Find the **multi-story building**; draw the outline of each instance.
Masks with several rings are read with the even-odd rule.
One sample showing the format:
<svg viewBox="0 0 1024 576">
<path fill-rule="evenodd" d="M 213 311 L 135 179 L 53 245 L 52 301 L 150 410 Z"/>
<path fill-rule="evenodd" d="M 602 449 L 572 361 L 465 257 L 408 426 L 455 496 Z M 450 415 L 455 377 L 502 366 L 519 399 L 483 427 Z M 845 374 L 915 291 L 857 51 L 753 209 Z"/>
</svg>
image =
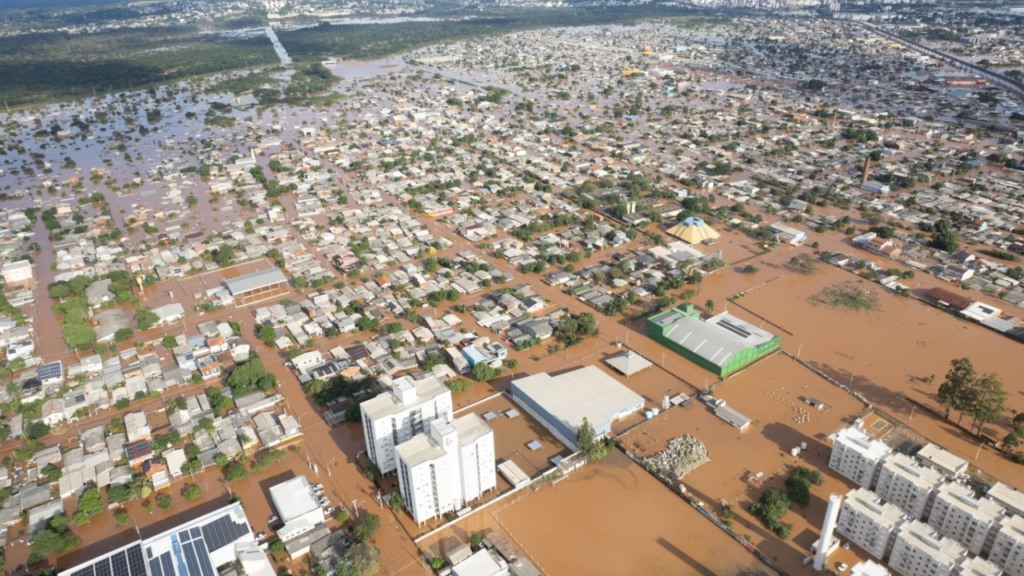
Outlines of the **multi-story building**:
<svg viewBox="0 0 1024 576">
<path fill-rule="evenodd" d="M 905 519 L 902 510 L 893 504 L 883 503 L 878 496 L 864 488 L 857 488 L 847 494 L 842 507 L 837 525 L 838 532 L 876 558 L 881 559 L 885 558 L 891 550 L 899 528 Z"/>
<path fill-rule="evenodd" d="M 441 419 L 430 421 L 428 433 L 420 434 L 396 447 L 400 490 L 407 508 L 417 523 L 421 524 L 427 520 L 460 510 L 465 504 L 480 497 L 487 491 L 496 488 L 496 480 L 493 432 L 477 414 L 469 414 L 451 422 Z"/>
<path fill-rule="evenodd" d="M 1002 576 L 1004 573 L 1000 567 L 991 562 L 979 557 L 963 557 L 957 569 L 957 576 Z"/>
<path fill-rule="evenodd" d="M 1020 516 L 1024 516 L 1024 493 L 1001 482 L 997 482 L 984 494 L 989 498 L 995 501 L 1005 508 L 1010 513 Z"/>
<path fill-rule="evenodd" d="M 954 479 L 966 473 L 968 462 L 952 453 L 934 444 L 928 444 L 918 451 L 915 455 L 921 462 L 924 466 L 928 466 L 937 469 L 951 479 Z"/>
<path fill-rule="evenodd" d="M 970 488 L 957 483 L 951 483 L 941 486 L 937 492 L 929 515 L 928 524 L 943 536 L 954 540 L 976 555 L 988 550 L 998 528 L 998 524 L 1005 511 L 999 504 L 988 498 L 977 498 Z"/>
<path fill-rule="evenodd" d="M 1015 515 L 1004 517 L 994 539 L 988 558 L 992 562 L 1002 567 L 1006 576 L 1024 576 L 1024 517 Z"/>
<path fill-rule="evenodd" d="M 889 567 L 904 576 L 951 576 L 955 574 L 958 566 L 966 551 L 961 545 L 952 540 L 943 538 L 928 525 L 918 520 L 913 520 L 903 524 L 898 532 L 889 561 Z"/>
<path fill-rule="evenodd" d="M 869 489 L 873 487 L 881 469 L 882 462 L 889 456 L 891 449 L 882 442 L 871 440 L 860 428 L 850 427 L 831 435 L 833 446 L 828 466 L 848 479 L 865 488 Z"/>
<path fill-rule="evenodd" d="M 856 563 L 850 570 L 849 576 L 891 576 L 891 573 L 882 565 L 870 560 L 866 560 Z"/>
<path fill-rule="evenodd" d="M 395 446 L 410 440 L 415 436 L 425 431 L 430 422 L 436 419 L 449 420 L 453 410 L 451 391 L 435 377 L 429 375 L 426 379 L 414 381 L 405 377 L 397 379 L 393 382 L 392 390 L 365 401 L 360 405 L 368 456 L 383 474 L 396 470 Z"/>
<path fill-rule="evenodd" d="M 874 490 L 883 500 L 900 508 L 912 519 L 919 520 L 924 518 L 931 505 L 934 494 L 943 480 L 943 475 L 937 470 L 920 466 L 913 458 L 901 453 L 893 453 L 883 464 Z"/>
</svg>

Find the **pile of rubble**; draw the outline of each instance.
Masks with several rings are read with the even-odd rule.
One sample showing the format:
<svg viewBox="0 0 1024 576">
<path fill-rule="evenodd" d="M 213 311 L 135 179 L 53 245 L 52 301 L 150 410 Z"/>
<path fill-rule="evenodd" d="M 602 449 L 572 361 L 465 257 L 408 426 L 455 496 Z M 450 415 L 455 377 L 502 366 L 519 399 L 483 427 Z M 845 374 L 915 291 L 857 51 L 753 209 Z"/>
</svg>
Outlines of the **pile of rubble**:
<svg viewBox="0 0 1024 576">
<path fill-rule="evenodd" d="M 641 462 L 645 468 L 667 481 L 674 484 L 680 482 L 684 476 L 710 460 L 708 450 L 704 444 L 692 436 L 686 435 L 669 440 L 666 449 L 651 456 L 641 458 Z"/>
</svg>

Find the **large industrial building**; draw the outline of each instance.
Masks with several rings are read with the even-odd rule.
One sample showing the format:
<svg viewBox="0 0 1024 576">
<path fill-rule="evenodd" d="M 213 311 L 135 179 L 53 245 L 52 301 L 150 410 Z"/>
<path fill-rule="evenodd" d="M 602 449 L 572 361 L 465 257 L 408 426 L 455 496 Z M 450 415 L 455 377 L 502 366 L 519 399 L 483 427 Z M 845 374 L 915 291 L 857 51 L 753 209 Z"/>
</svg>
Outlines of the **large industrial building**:
<svg viewBox="0 0 1024 576">
<path fill-rule="evenodd" d="M 778 349 L 780 344 L 780 338 L 726 312 L 721 313 L 706 320 L 702 319 L 699 311 L 690 303 L 651 316 L 647 321 L 648 335 L 682 356 L 721 377 L 739 370 Z"/>
<path fill-rule="evenodd" d="M 449 422 L 439 418 L 431 421 L 427 433 L 419 434 L 395 448 L 398 464 L 399 487 L 407 508 L 418 524 L 462 509 L 467 503 L 479 498 L 486 492 L 496 487 L 494 433 L 477 414 L 472 413 Z"/>
<path fill-rule="evenodd" d="M 274 267 L 234 278 L 225 280 L 225 284 L 234 301 L 235 305 L 242 306 L 283 295 L 288 293 L 290 289 L 286 276 L 278 268 Z"/>
<path fill-rule="evenodd" d="M 833 446 L 829 462 L 829 467 L 848 479 L 865 488 L 872 488 L 880 474 L 882 464 L 887 458 L 891 452 L 890 448 L 880 441 L 872 440 L 859 428 L 848 427 L 830 436 Z"/>
<path fill-rule="evenodd" d="M 990 534 L 994 537 L 1004 510 L 999 504 L 989 498 L 976 498 L 971 488 L 958 483 L 947 483 L 938 489 L 927 523 L 945 537 L 958 542 L 974 554 L 981 554 L 983 549 L 987 551 L 986 543 Z"/>
<path fill-rule="evenodd" d="M 891 504 L 883 503 L 879 497 L 865 488 L 858 488 L 848 493 L 845 497 L 836 528 L 838 532 L 876 558 L 881 560 L 887 556 L 894 545 L 898 529 L 904 521 L 904 514 L 899 508 Z"/>
<path fill-rule="evenodd" d="M 424 379 L 415 381 L 405 377 L 394 380 L 392 390 L 365 401 L 360 406 L 368 455 L 382 473 L 388 473 L 396 470 L 395 446 L 408 441 L 426 430 L 430 422 L 435 419 L 449 420 L 453 411 L 451 391 L 433 375 Z"/>
<path fill-rule="evenodd" d="M 613 422 L 641 410 L 644 404 L 644 399 L 598 367 L 590 365 L 555 376 L 541 373 L 511 381 L 512 399 L 543 424 L 563 443 L 575 450 L 577 432 L 585 417 L 591 425 L 597 438 L 610 433 Z"/>
<path fill-rule="evenodd" d="M 874 491 L 884 500 L 899 507 L 912 519 L 922 520 L 931 506 L 934 494 L 943 481 L 943 474 L 932 468 L 920 466 L 913 458 L 901 453 L 894 453 L 883 464 Z"/>
<path fill-rule="evenodd" d="M 275 572 L 264 552 L 260 550 L 240 504 L 236 502 L 148 538 L 144 538 L 61 572 L 59 576 L 217 576 L 225 566 L 232 565 L 239 572 L 253 576 L 275 576 Z"/>
</svg>

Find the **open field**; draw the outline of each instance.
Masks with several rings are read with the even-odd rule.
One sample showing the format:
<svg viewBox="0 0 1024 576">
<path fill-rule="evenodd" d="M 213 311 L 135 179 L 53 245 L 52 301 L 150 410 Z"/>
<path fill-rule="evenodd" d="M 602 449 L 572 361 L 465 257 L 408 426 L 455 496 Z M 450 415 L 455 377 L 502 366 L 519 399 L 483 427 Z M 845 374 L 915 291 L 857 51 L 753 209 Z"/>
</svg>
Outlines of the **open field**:
<svg viewBox="0 0 1024 576">
<path fill-rule="evenodd" d="M 703 402 L 693 401 L 689 407 L 670 409 L 654 420 L 645 423 L 621 439 L 622 446 L 637 456 L 646 456 L 662 450 L 670 439 L 689 433 L 703 442 L 709 451 L 710 461 L 685 477 L 684 483 L 689 493 L 705 503 L 709 510 L 717 512 L 722 503 L 728 503 L 736 514 L 734 531 L 749 536 L 753 544 L 787 569 L 796 569 L 818 534 L 828 492 L 847 492 L 846 482 L 826 471 L 830 448 L 826 442 L 827 435 L 851 422 L 865 410 L 863 404 L 787 356 L 776 354 L 716 387 L 714 394 L 752 420 L 752 424 L 743 432 L 720 420 Z M 795 524 L 790 541 L 781 541 L 765 529 L 745 510 L 767 487 L 781 485 L 790 467 L 799 465 L 821 470 L 826 479 L 825 485 L 813 489 L 812 504 L 806 510 L 795 507 L 782 521 Z M 826 408 L 819 412 L 804 402 L 807 397 L 825 402 Z M 808 448 L 795 457 L 789 451 L 805 442 Z M 707 522 L 704 530 L 715 529 Z"/>
<path fill-rule="evenodd" d="M 914 300 L 889 293 L 879 285 L 855 278 L 849 273 L 824 264 L 810 275 L 790 274 L 757 288 L 735 303 L 793 334 L 782 333 L 783 347 L 835 379 L 906 422 L 914 406 L 904 396 L 938 408 L 933 397 L 953 358 L 969 357 L 979 373 L 994 372 L 1000 376 L 1009 394 L 1008 407 L 1017 410 L 1024 408 L 1024 386 L 1013 377 L 1024 364 L 1019 343 Z M 994 451 L 984 449 L 974 462 L 979 440 L 952 424 L 934 417 L 926 411 L 917 410 L 912 426 L 923 435 L 964 457 L 972 460 L 972 464 L 1017 487 L 1024 487 L 1019 468 Z M 826 287 L 853 280 L 859 287 L 877 294 L 879 309 L 857 312 L 812 305 L 807 298 Z M 1003 433 L 994 425 L 986 428 L 992 436 L 1002 437 Z M 922 380 L 933 375 L 937 378 L 930 386 Z"/>
<path fill-rule="evenodd" d="M 555 485 L 545 483 L 538 490 L 469 517 L 425 541 L 421 546 L 438 554 L 444 547 L 443 540 L 455 537 L 465 542 L 470 532 L 494 530 L 505 535 L 513 546 L 530 558 L 542 573 L 554 576 L 578 574 L 633 574 L 768 575 L 772 572 L 727 535 L 714 528 L 689 505 L 618 451 L 613 451 L 605 460 L 586 466 Z"/>
</svg>

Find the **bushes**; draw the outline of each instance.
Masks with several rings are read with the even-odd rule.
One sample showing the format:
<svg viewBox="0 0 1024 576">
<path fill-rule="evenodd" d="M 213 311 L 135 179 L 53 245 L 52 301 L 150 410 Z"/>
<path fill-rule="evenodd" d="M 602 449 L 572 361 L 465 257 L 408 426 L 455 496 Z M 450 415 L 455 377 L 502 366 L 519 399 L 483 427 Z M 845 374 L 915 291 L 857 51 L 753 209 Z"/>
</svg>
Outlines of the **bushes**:
<svg viewBox="0 0 1024 576">
<path fill-rule="evenodd" d="M 773 487 L 766 490 L 761 496 L 758 503 L 751 504 L 749 510 L 751 514 L 760 519 L 763 525 L 782 539 L 788 538 L 793 525 L 779 522 L 790 508 L 790 500 L 782 490 Z"/>
<path fill-rule="evenodd" d="M 807 507 L 810 502 L 810 486 L 815 485 L 821 485 L 823 481 L 820 472 L 813 471 L 801 466 L 793 469 L 785 482 L 786 489 L 786 493 L 789 499 L 802 507 Z"/>
</svg>

